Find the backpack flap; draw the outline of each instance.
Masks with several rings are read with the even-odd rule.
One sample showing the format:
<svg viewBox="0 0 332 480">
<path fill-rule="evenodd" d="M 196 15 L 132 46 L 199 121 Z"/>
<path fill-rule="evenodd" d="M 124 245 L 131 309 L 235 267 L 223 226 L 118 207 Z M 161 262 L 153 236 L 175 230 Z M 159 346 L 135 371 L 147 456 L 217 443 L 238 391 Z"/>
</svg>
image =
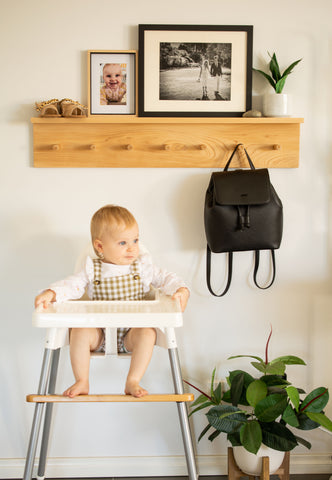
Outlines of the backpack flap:
<svg viewBox="0 0 332 480">
<path fill-rule="evenodd" d="M 236 206 L 247 205 L 256 205 L 267 204 L 270 200 L 270 183 L 269 174 L 267 169 L 256 169 L 254 170 L 241 170 L 217 172 L 212 174 L 213 187 L 213 203 L 221 206 L 226 205 L 232 205 Z"/>
</svg>

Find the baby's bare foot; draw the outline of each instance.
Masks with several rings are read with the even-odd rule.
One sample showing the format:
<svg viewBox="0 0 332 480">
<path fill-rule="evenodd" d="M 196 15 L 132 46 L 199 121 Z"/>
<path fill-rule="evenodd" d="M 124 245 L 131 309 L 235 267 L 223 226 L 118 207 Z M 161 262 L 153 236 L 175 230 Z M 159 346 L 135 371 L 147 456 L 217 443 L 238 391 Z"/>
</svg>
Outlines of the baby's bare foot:
<svg viewBox="0 0 332 480">
<path fill-rule="evenodd" d="M 146 390 L 140 386 L 138 382 L 134 381 L 127 380 L 125 388 L 125 394 L 127 395 L 131 395 L 135 397 L 140 398 L 148 394 L 147 390 Z"/>
<path fill-rule="evenodd" d="M 74 384 L 66 390 L 64 391 L 63 395 L 72 398 L 78 395 L 83 394 L 88 394 L 89 392 L 89 381 L 79 380 Z"/>
</svg>

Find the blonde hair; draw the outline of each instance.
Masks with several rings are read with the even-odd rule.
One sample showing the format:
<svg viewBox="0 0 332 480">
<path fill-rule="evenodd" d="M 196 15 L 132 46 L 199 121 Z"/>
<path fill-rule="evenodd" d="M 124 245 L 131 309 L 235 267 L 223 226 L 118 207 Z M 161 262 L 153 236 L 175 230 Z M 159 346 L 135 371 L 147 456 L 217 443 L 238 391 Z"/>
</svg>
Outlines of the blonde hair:
<svg viewBox="0 0 332 480">
<path fill-rule="evenodd" d="M 106 230 L 122 226 L 126 227 L 130 227 L 137 223 L 133 215 L 125 208 L 120 206 L 114 205 L 106 205 L 95 212 L 91 220 L 90 226 L 92 245 L 96 239 L 99 239 Z"/>
</svg>

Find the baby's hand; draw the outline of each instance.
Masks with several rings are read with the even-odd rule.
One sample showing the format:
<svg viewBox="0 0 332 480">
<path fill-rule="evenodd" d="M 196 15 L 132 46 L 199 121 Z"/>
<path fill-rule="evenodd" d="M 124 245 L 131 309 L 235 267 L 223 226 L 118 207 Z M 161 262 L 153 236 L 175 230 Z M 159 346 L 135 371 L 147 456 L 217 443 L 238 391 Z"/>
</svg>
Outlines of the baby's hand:
<svg viewBox="0 0 332 480">
<path fill-rule="evenodd" d="M 49 303 L 54 302 L 56 299 L 56 295 L 54 291 L 49 289 L 47 290 L 46 290 L 40 294 L 35 298 L 35 308 L 42 304 L 44 309 L 45 309 L 48 307 Z"/>
<path fill-rule="evenodd" d="M 173 300 L 177 298 L 179 298 L 182 312 L 184 312 L 185 308 L 186 308 L 187 304 L 190 294 L 189 290 L 185 287 L 181 287 L 173 294 L 172 298 Z"/>
</svg>

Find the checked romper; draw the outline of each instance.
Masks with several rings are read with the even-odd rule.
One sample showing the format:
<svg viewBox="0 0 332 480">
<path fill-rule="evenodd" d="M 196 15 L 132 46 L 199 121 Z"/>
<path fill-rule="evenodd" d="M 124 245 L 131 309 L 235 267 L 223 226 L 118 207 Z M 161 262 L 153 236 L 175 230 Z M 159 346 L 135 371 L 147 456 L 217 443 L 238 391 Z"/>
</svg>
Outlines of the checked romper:
<svg viewBox="0 0 332 480">
<path fill-rule="evenodd" d="M 138 265 L 137 261 L 133 262 L 130 273 L 122 276 L 116 276 L 105 278 L 101 278 L 101 271 L 102 263 L 100 259 L 93 259 L 94 270 L 93 291 L 93 300 L 119 301 L 128 300 L 130 301 L 143 299 L 143 285 L 138 270 Z M 130 328 L 117 328 L 117 337 L 118 353 L 126 353 L 123 343 L 124 338 Z"/>
</svg>

